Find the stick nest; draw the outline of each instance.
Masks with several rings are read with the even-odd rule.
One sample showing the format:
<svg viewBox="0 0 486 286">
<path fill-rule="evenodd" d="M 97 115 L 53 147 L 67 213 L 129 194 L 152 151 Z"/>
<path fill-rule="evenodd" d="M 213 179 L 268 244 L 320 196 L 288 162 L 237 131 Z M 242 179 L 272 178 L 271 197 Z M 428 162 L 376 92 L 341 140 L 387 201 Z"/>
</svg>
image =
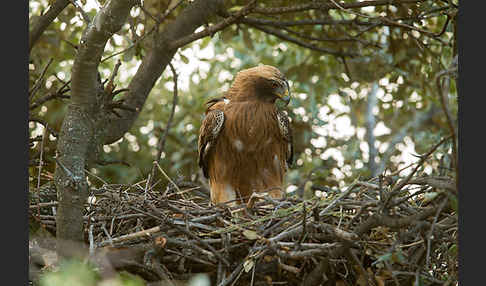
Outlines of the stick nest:
<svg viewBox="0 0 486 286">
<path fill-rule="evenodd" d="M 356 181 L 340 192 L 328 192 L 323 196 L 304 200 L 294 195 L 276 201 L 265 196 L 252 199 L 250 204 L 234 204 L 211 205 L 207 197 L 193 191 L 198 187 L 170 187 L 164 192 L 148 192 L 137 185 L 106 185 L 96 192 L 96 201 L 86 205 L 85 228 L 91 256 L 104 272 L 124 270 L 140 276 L 150 283 L 165 282 L 151 285 L 182 285 L 176 281 L 186 281 L 197 273 L 207 273 L 212 285 L 411 285 L 418 280 L 425 285 L 454 285 L 457 281 L 457 215 L 454 209 L 455 185 L 450 177 L 416 177 L 402 178 L 394 181 L 381 177 L 367 182 Z M 31 215 L 39 217 L 42 225 L 47 229 L 55 227 L 55 217 L 51 211 L 56 202 L 31 204 Z M 41 200 L 53 197 L 40 192 Z"/>
</svg>

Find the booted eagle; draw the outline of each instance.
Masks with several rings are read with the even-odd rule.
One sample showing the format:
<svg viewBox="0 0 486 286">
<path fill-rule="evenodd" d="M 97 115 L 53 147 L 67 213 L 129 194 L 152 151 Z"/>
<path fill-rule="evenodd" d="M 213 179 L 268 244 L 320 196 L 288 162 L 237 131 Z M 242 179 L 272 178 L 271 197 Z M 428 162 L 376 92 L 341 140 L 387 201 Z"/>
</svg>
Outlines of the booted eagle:
<svg viewBox="0 0 486 286">
<path fill-rule="evenodd" d="M 205 177 L 209 179 L 211 201 L 215 204 L 236 200 L 247 202 L 253 193 L 266 192 L 273 198 L 282 198 L 284 193 L 283 186 L 284 175 L 293 158 L 292 132 L 289 125 L 289 120 L 286 114 L 277 108 L 275 102 L 278 98 L 288 104 L 290 100 L 289 85 L 282 73 L 275 67 L 267 65 L 262 65 L 238 72 L 230 88 L 223 97 L 212 99 L 207 102 L 206 115 L 201 125 L 198 143 L 198 163 L 202 170 Z"/>
</svg>

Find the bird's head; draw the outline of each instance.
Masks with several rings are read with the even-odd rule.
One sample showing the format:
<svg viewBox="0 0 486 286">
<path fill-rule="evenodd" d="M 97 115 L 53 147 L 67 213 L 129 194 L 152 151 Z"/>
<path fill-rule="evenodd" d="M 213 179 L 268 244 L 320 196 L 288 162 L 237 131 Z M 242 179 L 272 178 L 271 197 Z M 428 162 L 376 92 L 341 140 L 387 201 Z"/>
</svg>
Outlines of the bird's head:
<svg viewBox="0 0 486 286">
<path fill-rule="evenodd" d="M 290 92 L 289 85 L 284 75 L 275 67 L 267 65 L 258 66 L 243 70 L 238 72 L 232 85 L 229 92 L 230 99 L 249 99 L 248 97 L 266 102 L 273 103 L 278 99 L 282 100 L 287 105 L 290 101 Z"/>
</svg>

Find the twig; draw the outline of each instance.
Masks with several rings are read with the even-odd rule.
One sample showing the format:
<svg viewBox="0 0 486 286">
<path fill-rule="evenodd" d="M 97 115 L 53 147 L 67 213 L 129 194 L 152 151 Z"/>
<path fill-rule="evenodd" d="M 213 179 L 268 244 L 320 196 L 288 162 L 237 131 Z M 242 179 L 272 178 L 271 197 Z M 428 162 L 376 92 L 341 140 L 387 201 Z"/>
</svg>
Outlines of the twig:
<svg viewBox="0 0 486 286">
<path fill-rule="evenodd" d="M 29 122 L 32 121 L 32 122 L 36 122 L 44 126 L 44 128 L 48 130 L 51 136 L 58 137 L 58 133 L 49 126 L 48 123 L 41 119 L 37 118 L 29 118 Z"/>
<path fill-rule="evenodd" d="M 282 29 L 289 33 L 297 36 L 304 39 L 312 41 L 327 42 L 358 42 L 362 44 L 366 47 L 368 46 L 372 46 L 378 48 L 383 48 L 381 44 L 377 42 L 369 42 L 360 38 L 358 38 L 359 35 L 340 38 L 336 38 L 324 37 L 322 36 L 318 37 L 312 36 L 307 33 L 305 33 L 297 32 L 288 28 L 284 27 L 280 29 Z M 343 61 L 348 77 L 352 78 L 345 60 L 345 57 L 340 57 Z"/>
<path fill-rule="evenodd" d="M 148 199 L 147 198 L 147 194 L 150 180 L 151 180 L 151 174 L 148 174 L 148 175 L 145 186 L 144 191 L 144 200 Z"/>
<path fill-rule="evenodd" d="M 121 61 L 118 59 L 113 70 L 109 79 L 108 83 L 105 88 L 105 102 L 111 102 L 113 98 L 113 91 L 115 88 L 114 80 L 118 72 L 119 68 L 121 65 Z"/>
<path fill-rule="evenodd" d="M 457 161 L 458 157 L 457 157 L 456 134 L 455 128 L 452 120 L 452 116 L 448 107 L 448 100 L 446 99 L 449 90 L 450 76 L 448 76 L 452 73 L 457 72 L 457 66 L 458 56 L 456 55 L 451 64 L 449 69 L 439 72 L 436 76 L 436 81 L 437 89 L 443 111 L 446 117 L 446 119 L 452 138 L 452 143 L 453 147 L 452 151 L 453 155 L 453 165 L 456 172 L 456 178 L 457 176 L 457 168 L 458 170 Z M 443 76 L 446 76 L 444 84 L 440 83 Z"/>
<path fill-rule="evenodd" d="M 324 10 L 335 9 L 339 8 L 335 3 L 317 2 L 310 2 L 301 5 L 278 7 L 261 7 L 257 6 L 253 12 L 266 15 L 279 15 L 281 14 L 299 12 L 309 10 Z M 343 3 L 339 6 L 346 9 L 356 8 L 360 8 L 372 6 L 381 6 L 390 4 L 390 0 L 377 0 L 373 1 L 368 1 L 346 3 Z M 423 1 L 424 0 L 395 0 L 392 4 L 405 4 L 409 3 L 411 4 Z"/>
<path fill-rule="evenodd" d="M 159 170 L 170 183 L 176 188 L 178 192 L 182 192 L 181 191 L 178 186 L 165 172 L 160 166 L 158 162 L 156 161 L 154 161 L 153 164 L 157 166 Z M 164 192 L 164 194 L 165 196 L 168 190 L 168 189 Z"/>
<path fill-rule="evenodd" d="M 159 25 L 161 24 L 160 20 L 156 17 L 154 16 L 143 7 L 143 5 L 138 5 L 143 12 L 151 18 Z"/>
<path fill-rule="evenodd" d="M 54 93 L 46 96 L 39 99 L 35 102 L 29 107 L 29 110 L 32 110 L 36 108 L 46 102 L 52 99 L 59 98 L 70 98 L 70 96 L 64 94 L 71 89 L 67 86 L 71 83 L 71 80 L 64 82 L 58 78 L 58 80 L 62 82 L 64 84 Z"/>
<path fill-rule="evenodd" d="M 335 199 L 323 210 L 319 213 L 319 216 L 323 216 L 341 200 L 350 194 L 353 189 L 355 188 L 356 184 L 358 181 L 358 179 L 356 179 L 348 188 Z"/>
<path fill-rule="evenodd" d="M 375 286 L 375 284 L 370 277 L 368 273 L 364 268 L 362 264 L 354 253 L 349 249 L 347 249 L 346 252 L 345 252 L 349 259 L 354 262 L 354 263 L 358 268 L 360 273 L 364 278 L 367 286 L 371 285 Z"/>
<path fill-rule="evenodd" d="M 229 266 L 230 265 L 227 259 L 226 259 L 210 245 L 206 242 L 202 240 L 197 236 L 188 230 L 184 228 L 182 228 L 173 223 L 171 220 L 167 219 L 162 219 L 156 216 L 152 216 L 155 218 L 163 221 L 170 224 L 175 228 L 180 231 L 197 240 L 203 245 L 207 248 L 220 260 L 227 266 Z M 149 207 L 154 210 L 157 211 L 153 206 L 149 204 Z M 138 210 L 142 213 L 143 211 Z"/>
<path fill-rule="evenodd" d="M 58 92 L 55 93 L 51 94 L 50 94 L 46 96 L 39 99 L 35 102 L 29 107 L 29 110 L 33 110 L 46 102 L 53 99 L 69 99 L 70 97 L 69 95 L 65 95 Z"/>
<path fill-rule="evenodd" d="M 442 201 L 438 209 L 430 228 L 429 232 L 427 236 L 427 245 L 426 260 L 426 264 L 425 269 L 429 269 L 430 259 L 430 254 L 432 238 L 435 226 L 438 218 L 444 207 L 449 200 L 450 199 L 446 196 Z"/>
<path fill-rule="evenodd" d="M 300 239 L 297 240 L 294 246 L 295 251 L 296 250 L 299 250 L 301 246 L 301 244 L 304 240 L 307 233 L 306 227 L 307 223 L 307 219 L 306 204 L 304 200 L 303 204 L 302 213 L 303 211 L 302 217 L 303 215 L 302 222 L 302 231 Z"/>
<path fill-rule="evenodd" d="M 103 222 L 102 224 L 102 228 L 105 234 L 108 238 L 108 240 L 111 246 L 113 246 L 112 238 L 110 234 L 106 228 L 106 222 Z"/>
<path fill-rule="evenodd" d="M 86 24 L 88 24 L 92 21 L 91 20 L 89 16 L 78 4 L 76 0 L 71 0 L 70 2 L 75 6 L 77 11 L 80 12 L 81 15 Z"/>
<path fill-rule="evenodd" d="M 124 53 L 138 45 L 139 43 L 158 29 L 158 25 L 163 23 L 166 18 L 181 4 L 185 1 L 184 0 L 180 0 L 179 2 L 170 9 L 157 21 L 155 21 L 159 24 L 152 27 L 149 31 L 142 36 L 138 38 L 128 47 L 118 52 L 116 52 L 106 57 L 99 62 L 101 63 L 111 58 Z"/>
<path fill-rule="evenodd" d="M 42 168 L 44 164 L 43 158 L 43 154 L 45 141 L 48 136 L 48 127 L 46 123 L 46 127 L 44 129 L 40 147 L 39 164 L 38 169 L 37 186 L 36 190 L 38 193 L 39 195 L 40 189 L 40 182 L 41 178 Z M 37 216 L 40 217 L 40 206 L 37 209 Z M 39 197 L 39 201 L 38 203 L 40 204 L 40 194 Z"/>
<path fill-rule="evenodd" d="M 177 40 L 169 44 L 169 50 L 174 50 L 192 42 L 199 39 L 213 34 L 223 29 L 236 22 L 241 18 L 251 13 L 255 6 L 257 0 L 251 0 L 246 6 L 242 8 L 237 12 L 231 15 L 220 22 L 211 26 L 200 32 L 194 33 L 190 35 Z"/>
<path fill-rule="evenodd" d="M 444 138 L 429 150 L 426 154 L 422 155 L 421 154 L 421 158 L 417 164 L 417 165 L 410 173 L 406 178 L 401 180 L 398 184 L 393 187 L 386 199 L 384 204 L 383 204 L 382 208 L 386 207 L 388 203 L 394 195 L 395 195 L 410 181 L 413 176 L 422 165 L 429 156 L 441 145 L 446 141 L 452 137 L 452 135 L 448 135 L 450 136 Z"/>
<path fill-rule="evenodd" d="M 108 56 L 107 56 L 100 61 L 100 63 L 102 63 L 116 56 L 124 53 L 138 45 L 138 44 L 153 32 L 155 31 L 155 27 L 153 27 L 150 31 L 146 33 L 142 36 L 136 39 L 131 45 L 124 49 L 118 52 L 116 52 Z"/>
<path fill-rule="evenodd" d="M 279 30 L 249 23 L 245 23 L 251 26 L 268 34 L 273 35 L 277 37 L 286 41 L 291 42 L 300 46 L 313 50 L 323 53 L 329 54 L 341 57 L 356 57 L 360 55 L 353 52 L 342 52 L 320 47 L 301 40 L 288 35 L 283 33 Z"/>
<path fill-rule="evenodd" d="M 168 64 L 171 70 L 173 75 L 174 89 L 172 107 L 172 109 L 164 132 L 160 138 L 158 144 L 156 157 L 154 163 L 157 162 L 158 165 L 161 159 L 161 154 L 163 153 L 167 136 L 168 136 L 169 130 L 171 128 L 176 106 L 178 101 L 178 87 L 177 82 L 178 76 L 172 64 L 169 62 Z M 148 180 L 148 185 L 151 186 L 150 178 L 155 178 L 155 164 L 154 164 L 151 171 L 151 175 Z M 177 192 L 180 192 L 179 188 Z M 178 189 L 177 185 L 176 186 Z"/>
<path fill-rule="evenodd" d="M 159 141 L 156 158 L 157 162 L 160 162 L 160 157 L 162 153 L 164 150 L 166 139 L 170 129 L 172 127 L 172 123 L 174 116 L 178 100 L 178 75 L 175 70 L 172 64 L 170 63 L 168 64 L 172 72 L 174 85 L 173 98 L 172 107 L 170 115 L 168 119 L 166 127 Z"/>
<path fill-rule="evenodd" d="M 225 286 L 232 282 L 235 278 L 236 280 L 242 272 L 244 268 L 243 267 L 243 262 L 241 262 L 233 271 L 228 277 L 219 284 L 217 285 L 220 286 Z"/>
<path fill-rule="evenodd" d="M 58 202 L 56 201 L 52 202 L 40 203 L 34 205 L 30 205 L 29 208 L 30 209 L 35 209 L 44 207 L 48 207 L 57 206 L 58 204 Z"/>
<path fill-rule="evenodd" d="M 158 23 L 160 24 L 163 23 L 166 18 L 178 7 L 186 0 L 179 0 L 173 7 L 168 10 L 158 19 Z"/>
<path fill-rule="evenodd" d="M 108 159 L 98 159 L 97 161 L 96 159 L 96 164 L 103 166 L 111 165 L 116 164 L 120 164 L 125 166 L 130 167 L 130 165 L 129 163 L 122 160 Z"/>
<path fill-rule="evenodd" d="M 356 22 L 354 19 L 350 20 L 333 20 L 324 18 L 322 19 L 307 19 L 288 21 L 277 21 L 266 19 L 254 18 L 246 17 L 242 22 L 251 24 L 260 25 L 264 25 L 273 26 L 277 28 L 282 28 L 291 26 L 314 25 L 355 25 L 355 24 L 369 25 L 372 23 L 366 22 Z"/>
<path fill-rule="evenodd" d="M 149 236 L 154 233 L 159 232 L 161 229 L 160 225 L 152 228 L 124 235 L 110 239 L 102 241 L 96 245 L 99 247 L 105 246 L 109 244 L 113 244 L 129 240 L 134 240 L 132 239 L 139 238 Z"/>
<path fill-rule="evenodd" d="M 91 257 L 94 253 L 95 248 L 94 244 L 93 233 L 93 225 L 92 223 L 89 227 L 89 234 L 88 232 L 89 240 L 89 254 Z"/>
<path fill-rule="evenodd" d="M 43 79 L 45 75 L 48 68 L 52 62 L 54 58 L 50 58 L 48 62 L 42 71 L 40 77 L 37 79 L 32 88 L 29 92 L 29 101 L 32 100 L 32 99 L 37 91 L 40 87 L 43 81 Z"/>
<path fill-rule="evenodd" d="M 156 265 L 152 268 L 159 276 L 183 279 L 179 271 L 194 273 L 199 272 L 211 272 L 211 281 L 217 280 L 215 285 L 260 284 L 262 275 L 271 277 L 274 283 L 287 283 L 288 285 L 334 283 L 338 278 L 351 285 L 366 275 L 371 279 L 368 283 L 380 284 L 364 271 L 369 260 L 376 264 L 377 258 L 385 254 L 403 253 L 410 263 L 391 263 L 384 256 L 385 270 L 391 271 L 393 277 L 387 278 L 387 283 L 403 284 L 404 280 L 397 271 L 412 273 L 422 279 L 429 277 L 439 277 L 447 271 L 453 280 L 457 275 L 447 264 L 452 257 L 446 254 L 435 257 L 435 242 L 456 243 L 457 225 L 457 215 L 447 208 L 447 194 L 441 194 L 441 198 L 428 207 L 421 206 L 418 196 L 424 190 L 439 186 L 437 182 L 452 182 L 453 178 L 441 177 L 423 177 L 415 175 L 406 183 L 421 182 L 420 189 L 410 196 L 411 189 L 406 185 L 388 205 L 387 209 L 394 209 L 390 214 L 379 212 L 381 205 L 376 197 L 380 186 L 375 179 L 364 181 L 357 180 L 333 199 L 319 198 L 308 200 L 291 197 L 280 200 L 266 200 L 255 202 L 251 214 L 234 218 L 230 212 L 246 207 L 243 202 L 234 206 L 210 206 L 207 200 L 188 200 L 167 195 L 160 192 L 147 193 L 147 178 L 129 186 L 120 184 L 105 184 L 95 203 L 84 216 L 87 236 L 92 235 L 93 245 L 97 247 L 107 246 L 117 252 L 129 251 L 132 256 L 124 261 L 137 261 L 140 257 L 160 260 L 161 265 L 166 265 L 167 269 Z M 40 223 L 49 229 L 56 225 L 55 216 L 47 213 L 48 209 L 43 208 Z M 153 248 L 151 240 L 163 240 L 156 252 L 146 253 Z M 136 273 L 141 270 L 137 268 L 125 268 L 130 264 L 122 263 L 125 270 Z M 341 195 L 348 191 L 358 193 L 357 197 Z M 42 204 L 37 204 L 29 207 L 30 213 Z M 327 206 L 325 214 L 319 218 L 320 211 Z M 434 276 L 425 272 L 434 267 Z M 426 255 L 430 255 L 428 267 L 426 269 Z M 281 280 L 282 269 L 285 273 L 285 282 Z M 177 184 L 180 186 L 194 188 L 190 185 Z M 112 221 L 108 231 L 106 224 Z M 223 263 L 225 258 L 230 264 Z M 259 259 L 263 254 L 267 257 Z M 426 241 L 431 241 L 428 247 Z M 299 247 L 294 249 L 297 242 Z"/>
</svg>

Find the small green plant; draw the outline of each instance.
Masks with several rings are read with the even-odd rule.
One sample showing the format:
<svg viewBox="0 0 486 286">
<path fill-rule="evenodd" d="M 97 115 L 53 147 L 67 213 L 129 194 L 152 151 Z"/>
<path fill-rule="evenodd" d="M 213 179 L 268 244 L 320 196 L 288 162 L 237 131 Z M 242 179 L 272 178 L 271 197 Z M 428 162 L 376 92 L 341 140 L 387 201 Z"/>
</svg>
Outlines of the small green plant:
<svg viewBox="0 0 486 286">
<path fill-rule="evenodd" d="M 89 264 L 74 260 L 73 260 L 62 263 L 58 269 L 47 272 L 40 278 L 40 286 L 64 286 L 62 285 L 78 286 L 141 286 L 145 285 L 143 279 L 135 275 L 125 272 L 120 272 L 114 277 L 103 279 L 94 267 Z"/>
</svg>

